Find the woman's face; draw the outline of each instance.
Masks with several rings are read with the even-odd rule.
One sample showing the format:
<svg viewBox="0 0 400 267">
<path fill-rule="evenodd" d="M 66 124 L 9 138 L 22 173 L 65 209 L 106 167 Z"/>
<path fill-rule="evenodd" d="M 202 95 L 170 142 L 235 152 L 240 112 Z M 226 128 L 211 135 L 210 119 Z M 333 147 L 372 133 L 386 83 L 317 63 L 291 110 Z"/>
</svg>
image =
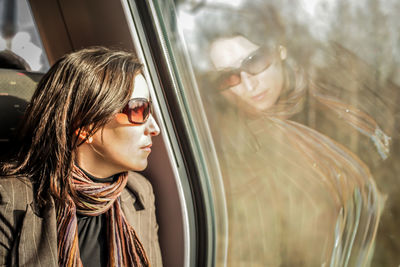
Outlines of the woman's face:
<svg viewBox="0 0 400 267">
<path fill-rule="evenodd" d="M 281 52 L 275 51 L 270 51 L 270 55 L 263 55 L 267 58 L 271 61 L 267 62 L 264 67 L 252 74 L 241 69 L 238 74 L 240 78 L 235 78 L 234 86 L 229 87 L 221 93 L 229 99 L 232 99 L 232 94 L 240 99 L 251 107 L 259 111 L 264 111 L 270 108 L 275 104 L 279 97 L 283 87 L 284 81 L 281 57 L 286 55 Z M 210 48 L 210 58 L 217 71 L 227 71 L 243 67 L 243 62 L 251 63 L 252 57 L 260 47 L 242 36 L 236 36 L 234 37 L 219 39 L 213 42 Z M 255 64 L 261 64 L 259 62 Z"/>
<path fill-rule="evenodd" d="M 144 124 L 134 124 L 130 123 L 126 114 L 118 113 L 115 117 L 102 128 L 97 131 L 92 137 L 91 142 L 87 142 L 77 148 L 84 154 L 78 152 L 78 163 L 84 170 L 97 177 L 101 178 L 108 177 L 116 173 L 130 170 L 141 171 L 147 167 L 147 159 L 151 151 L 152 141 L 152 137 L 157 135 L 161 132 L 152 114 Z M 135 79 L 133 92 L 130 98 L 144 98 L 149 99 L 149 92 L 148 87 L 143 75 L 139 74 Z"/>
</svg>

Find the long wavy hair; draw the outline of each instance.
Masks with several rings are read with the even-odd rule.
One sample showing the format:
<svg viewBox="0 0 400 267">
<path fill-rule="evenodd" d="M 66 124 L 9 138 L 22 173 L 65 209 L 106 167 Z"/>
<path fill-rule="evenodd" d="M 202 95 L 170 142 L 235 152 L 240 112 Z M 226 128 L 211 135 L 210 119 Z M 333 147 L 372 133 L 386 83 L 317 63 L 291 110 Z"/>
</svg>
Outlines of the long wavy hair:
<svg viewBox="0 0 400 267">
<path fill-rule="evenodd" d="M 106 124 L 115 114 L 119 112 L 128 101 L 133 90 L 135 76 L 142 71 L 142 65 L 133 53 L 112 50 L 102 47 L 92 47 L 68 54 L 59 59 L 43 77 L 40 81 L 23 118 L 16 140 L 16 148 L 13 159 L 1 164 L 1 171 L 3 176 L 10 176 L 27 177 L 33 182 L 37 203 L 41 206 L 47 203 L 50 195 L 57 201 L 64 201 L 70 190 L 69 181 L 75 158 L 74 151 L 80 143 L 77 137 L 81 131 L 85 130 L 88 134 L 87 138 Z"/>
</svg>

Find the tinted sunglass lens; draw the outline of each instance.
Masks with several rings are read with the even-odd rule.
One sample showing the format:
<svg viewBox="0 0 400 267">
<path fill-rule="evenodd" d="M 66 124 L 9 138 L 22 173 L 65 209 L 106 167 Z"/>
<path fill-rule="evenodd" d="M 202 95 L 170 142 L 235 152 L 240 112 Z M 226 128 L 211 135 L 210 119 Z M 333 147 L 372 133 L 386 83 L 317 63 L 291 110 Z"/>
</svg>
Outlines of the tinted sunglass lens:
<svg viewBox="0 0 400 267">
<path fill-rule="evenodd" d="M 259 49 L 259 50 L 244 61 L 242 65 L 243 70 L 249 73 L 254 75 L 259 73 L 263 71 L 269 67 L 272 63 L 273 59 L 271 52 L 265 49 Z"/>
<path fill-rule="evenodd" d="M 142 122 L 144 122 L 148 119 L 150 112 L 150 106 L 149 102 L 143 102 L 141 106 L 140 105 L 140 110 L 141 114 Z"/>
<path fill-rule="evenodd" d="M 150 104 L 151 103 L 148 102 L 144 103 L 143 112 L 142 117 L 143 115 L 143 120 L 146 121 L 150 114 Z"/>
<path fill-rule="evenodd" d="M 128 108 L 129 112 L 128 116 L 131 123 L 141 124 L 145 122 L 148 118 L 150 114 L 150 102 L 145 99 L 133 99 L 128 103 L 129 107 Z"/>
<path fill-rule="evenodd" d="M 136 123 L 142 123 L 143 121 L 143 108 L 141 107 L 137 107 L 133 109 L 131 109 L 130 116 L 131 121 L 135 122 Z"/>
</svg>

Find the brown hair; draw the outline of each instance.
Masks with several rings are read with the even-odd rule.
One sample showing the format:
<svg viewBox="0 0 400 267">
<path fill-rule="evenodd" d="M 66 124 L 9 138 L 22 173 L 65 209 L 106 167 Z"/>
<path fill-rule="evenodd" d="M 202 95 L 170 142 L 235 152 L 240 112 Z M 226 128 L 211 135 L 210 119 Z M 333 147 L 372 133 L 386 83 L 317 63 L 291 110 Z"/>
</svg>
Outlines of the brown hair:
<svg viewBox="0 0 400 267">
<path fill-rule="evenodd" d="M 46 204 L 49 194 L 57 201 L 64 201 L 69 191 L 69 180 L 74 161 L 74 151 L 79 144 L 75 134 L 83 129 L 88 132 L 88 137 L 106 124 L 128 101 L 132 92 L 135 76 L 141 72 L 142 66 L 134 54 L 121 51 L 115 51 L 102 47 L 94 47 L 67 54 L 56 62 L 40 81 L 24 116 L 17 140 L 19 148 L 15 154 L 15 159 L 2 165 L 3 175 L 16 175 L 30 178 L 33 182 L 36 192 L 37 200 L 39 205 Z"/>
</svg>

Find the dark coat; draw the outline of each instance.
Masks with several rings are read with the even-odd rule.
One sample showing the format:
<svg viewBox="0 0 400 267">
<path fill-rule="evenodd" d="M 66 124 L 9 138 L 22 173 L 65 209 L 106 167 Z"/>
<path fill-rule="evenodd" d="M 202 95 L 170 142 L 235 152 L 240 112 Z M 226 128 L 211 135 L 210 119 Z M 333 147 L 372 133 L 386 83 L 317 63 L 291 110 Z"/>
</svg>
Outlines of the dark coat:
<svg viewBox="0 0 400 267">
<path fill-rule="evenodd" d="M 33 195 L 32 185 L 30 181 L 26 179 L 8 178 L 0 178 L 0 266 L 21 266 L 44 267 L 58 266 L 57 245 L 56 212 L 53 199 L 44 209 L 38 209 L 34 202 Z M 145 177 L 131 171 L 128 176 L 128 182 L 126 187 L 121 194 L 121 206 L 125 216 L 129 223 L 135 230 L 145 249 L 151 265 L 155 267 L 162 266 L 162 262 L 157 233 L 158 229 L 155 215 L 154 196 L 151 184 Z"/>
</svg>

